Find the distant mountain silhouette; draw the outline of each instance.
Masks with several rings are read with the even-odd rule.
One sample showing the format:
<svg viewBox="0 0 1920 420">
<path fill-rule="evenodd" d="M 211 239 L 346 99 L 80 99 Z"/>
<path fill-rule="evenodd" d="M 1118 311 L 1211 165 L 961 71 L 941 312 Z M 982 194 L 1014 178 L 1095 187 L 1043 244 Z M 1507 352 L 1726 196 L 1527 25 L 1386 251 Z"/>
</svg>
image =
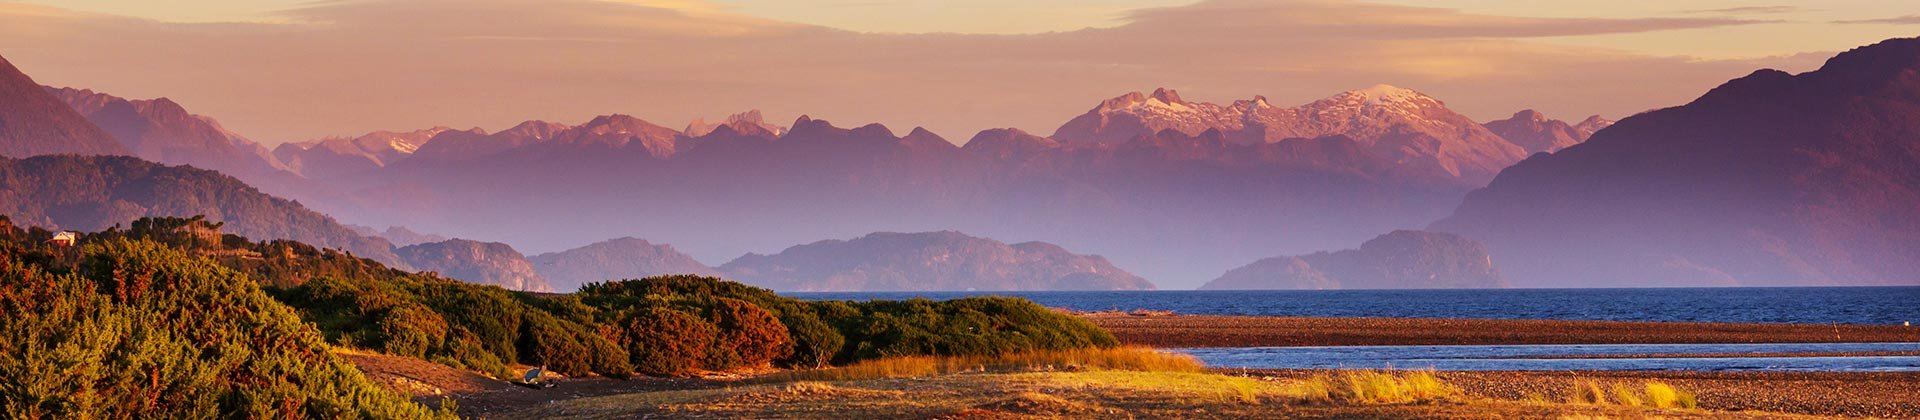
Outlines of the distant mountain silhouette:
<svg viewBox="0 0 1920 420">
<path fill-rule="evenodd" d="M 536 271 L 549 281 L 558 292 L 572 291 L 586 283 L 625 279 L 636 279 L 661 275 L 690 274 L 708 276 L 720 276 L 718 271 L 674 249 L 671 245 L 651 243 L 641 239 L 626 237 L 600 242 L 569 250 L 530 257 Z"/>
<path fill-rule="evenodd" d="M 1241 290 L 1270 289 L 1366 289 L 1496 288 L 1507 286 L 1483 245 L 1460 236 L 1445 233 L 1401 230 L 1362 243 L 1361 248 L 1305 255 L 1267 258 L 1232 270 L 1205 285 L 1200 289 Z"/>
<path fill-rule="evenodd" d="M 1603 118 L 1598 115 L 1594 115 L 1573 126 L 1574 130 L 1583 138 L 1589 138 L 1595 133 L 1614 124 L 1615 121 Z"/>
<path fill-rule="evenodd" d="M 1544 152 L 1554 152 L 1587 140 L 1593 132 L 1611 123 L 1596 115 L 1588 118 L 1577 127 L 1562 121 L 1549 118 L 1540 112 L 1529 109 L 1518 112 L 1508 119 L 1491 121 L 1484 124 L 1487 129 L 1518 146 L 1522 147 L 1528 154 Z"/>
<path fill-rule="evenodd" d="M 60 155 L 20 159 L 0 158 L 0 212 L 20 224 L 95 232 L 144 217 L 189 217 L 204 214 L 210 221 L 224 222 L 227 232 L 260 239 L 291 239 L 321 247 L 341 249 L 397 267 L 405 267 L 386 240 L 359 235 L 327 216 L 305 208 L 300 203 L 270 196 L 236 179 L 212 171 L 180 166 L 167 166 L 124 156 L 86 156 Z"/>
<path fill-rule="evenodd" d="M 418 270 L 436 272 L 442 276 L 473 283 L 494 285 L 513 290 L 540 292 L 551 292 L 555 291 L 533 268 L 523 255 L 507 244 L 457 239 L 439 242 L 418 244 L 399 248 L 394 252 Z"/>
<path fill-rule="evenodd" d="M 335 190 L 353 193 L 321 199 L 329 211 L 365 225 L 411 227 L 457 237 L 512 238 L 516 246 L 554 249 L 614 233 L 641 232 L 699 258 L 720 259 L 748 251 L 877 231 L 963 230 L 991 236 L 1034 236 L 1155 270 L 1152 274 L 1198 284 L 1201 274 L 1277 251 L 1305 253 L 1360 241 L 1384 231 L 1417 226 L 1443 216 L 1471 186 L 1451 176 L 1435 176 L 1430 165 L 1402 163 L 1353 138 L 1338 135 L 1240 143 L 1218 129 L 1190 135 L 1169 129 L 1116 144 L 1070 145 L 1011 129 L 987 130 L 963 147 L 918 127 L 900 134 L 878 123 L 846 128 L 803 115 L 780 135 L 757 124 L 724 124 L 696 138 L 627 116 L 609 115 L 578 126 L 532 121 L 495 133 L 449 131 L 438 134 L 410 156 L 368 173 L 325 180 Z M 1505 143 L 1474 124 L 1488 139 Z"/>
<path fill-rule="evenodd" d="M 406 246 L 424 243 L 445 241 L 450 239 L 439 235 L 429 234 L 416 232 L 402 226 L 391 226 L 385 230 L 374 235 L 387 239 L 396 246 Z"/>
<path fill-rule="evenodd" d="M 5 59 L 0 57 L 0 155 L 17 158 L 54 154 L 127 155 L 132 153 L 110 134 L 88 121 L 86 117 L 76 112 Z"/>
<path fill-rule="evenodd" d="M 447 126 L 405 132 L 377 131 L 354 137 L 337 137 L 294 143 L 285 143 L 275 148 L 273 153 L 292 170 L 306 177 L 323 179 L 365 173 L 408 158 L 418 149 L 436 135 L 453 130 Z M 466 132 L 477 134 L 484 134 L 476 129 Z"/>
<path fill-rule="evenodd" d="M 720 267 L 730 278 L 753 285 L 785 291 L 927 291 L 950 290 L 1151 290 L 1152 283 L 1116 268 L 1101 257 L 1074 254 L 1058 246 L 1040 242 L 1012 244 L 947 231 L 919 233 L 876 233 L 849 240 L 829 240 L 791 247 L 775 255 L 748 254 Z"/>
<path fill-rule="evenodd" d="M 738 132 L 747 132 L 755 130 L 763 130 L 774 135 L 784 134 L 786 128 L 765 122 L 760 111 L 756 109 L 732 115 L 717 123 L 709 123 L 704 119 L 697 119 L 689 123 L 682 133 L 689 137 L 699 137 L 709 134 L 721 126 L 727 126 L 732 130 Z"/>
<path fill-rule="evenodd" d="M 1920 163 L 1920 38 L 1890 40 L 1842 53 L 1817 70 L 1797 75 L 1765 69 L 1721 85 L 1686 105 L 1638 114 L 1596 133 L 1589 141 L 1551 155 L 1536 155 L 1501 173 L 1489 186 L 1471 194 L 1452 216 L 1433 224 L 1434 229 L 1459 233 L 1485 243 L 1516 286 L 1600 286 L 1920 284 Z"/>
<path fill-rule="evenodd" d="M 225 129 L 211 118 L 192 114 L 171 99 L 130 100 L 90 90 L 48 87 L 50 92 L 95 124 L 108 132 L 136 156 L 146 160 L 175 165 L 187 165 L 234 174 L 251 174 L 281 170 L 285 167 L 262 146 Z"/>
</svg>

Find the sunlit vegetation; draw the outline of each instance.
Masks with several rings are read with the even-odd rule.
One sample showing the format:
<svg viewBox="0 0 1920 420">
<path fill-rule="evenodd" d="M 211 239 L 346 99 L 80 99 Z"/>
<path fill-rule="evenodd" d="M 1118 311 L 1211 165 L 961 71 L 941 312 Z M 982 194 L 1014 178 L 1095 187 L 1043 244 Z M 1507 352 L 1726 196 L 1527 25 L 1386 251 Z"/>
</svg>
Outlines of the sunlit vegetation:
<svg viewBox="0 0 1920 420">
<path fill-rule="evenodd" d="M 1203 372 L 1205 366 L 1189 355 L 1163 352 L 1141 347 L 1117 347 L 1034 351 L 985 356 L 911 356 L 889 357 L 858 362 L 846 366 L 827 369 L 792 371 L 765 377 L 760 380 L 771 382 L 802 381 L 838 381 L 881 378 L 920 377 L 955 373 L 1111 370 L 1154 372 Z"/>
<path fill-rule="evenodd" d="M 242 274 L 151 241 L 112 239 L 87 243 L 84 247 L 55 249 L 37 242 L 9 241 L 0 257 L 0 367 L 0 414 L 9 418 L 201 418 L 224 417 L 283 418 L 409 418 L 452 417 L 448 412 L 433 412 L 377 385 L 349 364 L 331 354 L 320 333 Z M 6 225 L 8 238 L 34 236 Z"/>
<path fill-rule="evenodd" d="M 1323 376 L 1311 379 L 1315 388 L 1322 387 L 1330 390 L 1328 397 L 1337 401 L 1368 404 L 1382 404 L 1428 402 L 1457 397 L 1460 393 L 1457 389 L 1440 381 L 1429 371 L 1350 371 L 1339 374 L 1337 379 L 1329 379 Z"/>
<path fill-rule="evenodd" d="M 887 357 L 928 356 L 992 356 L 1023 352 L 1115 347 L 1117 343 L 1109 333 L 1079 318 L 1060 314 L 1018 298 L 972 298 L 949 301 L 859 302 L 810 302 L 781 297 L 769 291 L 711 277 L 671 276 L 590 284 L 576 294 L 538 295 L 391 269 L 374 261 L 289 241 L 256 242 L 219 232 L 222 226 L 197 217 L 140 219 L 127 227 L 82 235 L 82 244 L 126 243 L 167 250 L 178 258 L 221 269 L 286 306 L 275 306 L 316 327 L 320 337 L 335 345 L 419 358 L 504 379 L 519 376 L 515 365 L 541 366 L 562 375 L 623 377 L 635 374 L 668 376 L 769 367 L 815 368 Z M 49 232 L 8 228 L 9 246 L 21 261 L 35 261 L 51 271 L 64 272 L 87 267 L 76 250 L 45 245 Z"/>
<path fill-rule="evenodd" d="M 1615 405 L 1670 409 L 1691 409 L 1699 407 L 1696 398 L 1692 393 L 1658 381 L 1648 381 L 1638 384 L 1626 382 L 1616 382 L 1609 384 L 1589 380 L 1576 383 L 1566 399 L 1568 403 L 1600 405 Z"/>
<path fill-rule="evenodd" d="M 1406 418 L 1467 418 L 1550 417 L 1554 414 L 1632 416 L 1641 412 L 1629 407 L 1557 404 L 1545 405 L 1475 398 L 1456 394 L 1430 372 L 1414 371 L 1353 372 L 1294 378 L 1261 378 L 1186 370 L 1187 363 L 1149 364 L 1132 369 L 1090 367 L 1048 370 L 1048 358 L 1058 362 L 1060 352 L 1037 352 L 1004 358 L 928 357 L 892 358 L 863 362 L 840 368 L 775 375 L 744 385 L 713 389 L 656 392 L 578 399 L 563 406 L 532 407 L 505 416 L 551 418 L 674 417 L 751 418 Z M 1128 350 L 1097 352 L 1111 357 L 1110 366 L 1127 366 L 1152 355 Z M 990 361 L 1003 361 L 1005 365 L 979 364 Z"/>
</svg>

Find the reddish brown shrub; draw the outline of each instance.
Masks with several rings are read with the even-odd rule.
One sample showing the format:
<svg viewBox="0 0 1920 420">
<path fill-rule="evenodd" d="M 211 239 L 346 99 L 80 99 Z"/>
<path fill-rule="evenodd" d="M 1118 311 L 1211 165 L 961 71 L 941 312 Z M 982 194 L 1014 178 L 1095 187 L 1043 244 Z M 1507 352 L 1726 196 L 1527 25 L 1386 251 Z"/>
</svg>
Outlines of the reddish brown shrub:
<svg viewBox="0 0 1920 420">
<path fill-rule="evenodd" d="M 684 375 L 705 367 L 704 363 L 715 343 L 719 331 L 713 324 L 689 314 L 659 307 L 653 307 L 638 311 L 628 319 L 623 344 L 627 349 L 635 371 L 654 376 Z"/>
</svg>

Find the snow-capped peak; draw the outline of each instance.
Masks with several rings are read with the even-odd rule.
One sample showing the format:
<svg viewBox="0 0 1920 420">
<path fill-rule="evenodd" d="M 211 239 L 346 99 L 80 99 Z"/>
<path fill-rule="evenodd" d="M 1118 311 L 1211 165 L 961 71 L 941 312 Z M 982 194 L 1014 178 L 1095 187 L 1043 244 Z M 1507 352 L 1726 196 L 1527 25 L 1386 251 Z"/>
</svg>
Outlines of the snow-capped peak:
<svg viewBox="0 0 1920 420">
<path fill-rule="evenodd" d="M 404 154 L 412 154 L 420 147 L 401 138 L 395 137 L 389 139 L 389 147 L 398 152 Z"/>
<path fill-rule="evenodd" d="M 1369 87 L 1348 92 L 1344 94 L 1356 97 L 1363 100 L 1370 105 L 1397 104 L 1418 104 L 1434 100 L 1432 98 L 1413 90 L 1385 84 L 1378 84 Z"/>
</svg>

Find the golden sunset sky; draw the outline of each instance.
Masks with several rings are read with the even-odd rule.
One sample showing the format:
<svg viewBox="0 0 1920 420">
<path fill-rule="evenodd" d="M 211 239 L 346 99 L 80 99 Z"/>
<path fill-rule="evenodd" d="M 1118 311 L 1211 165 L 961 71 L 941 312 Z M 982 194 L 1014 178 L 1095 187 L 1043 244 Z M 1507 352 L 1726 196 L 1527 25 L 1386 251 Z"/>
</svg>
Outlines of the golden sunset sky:
<svg viewBox="0 0 1920 420">
<path fill-rule="evenodd" d="M 265 144 L 439 125 L 501 129 L 528 118 L 578 123 L 600 114 L 625 113 L 676 129 L 692 119 L 758 108 L 781 124 L 804 113 L 848 126 L 880 121 L 900 133 L 922 125 L 958 143 L 985 128 L 1017 127 L 1043 135 L 1106 98 L 1162 86 L 1179 89 L 1186 99 L 1222 102 L 1264 95 L 1277 104 L 1295 104 L 1380 82 L 1417 89 L 1478 120 L 1496 119 L 1526 107 L 1574 121 L 1593 113 L 1613 117 L 1685 102 L 1719 83 L 1763 67 L 1806 72 L 1835 52 L 1889 38 L 1920 36 L 1920 7 L 1909 1 L 1413 0 L 919 0 L 384 0 L 360 1 L 265 0 L 33 0 L 0 3 L 0 53 L 43 84 L 89 88 L 131 98 L 169 97 Z"/>
</svg>

